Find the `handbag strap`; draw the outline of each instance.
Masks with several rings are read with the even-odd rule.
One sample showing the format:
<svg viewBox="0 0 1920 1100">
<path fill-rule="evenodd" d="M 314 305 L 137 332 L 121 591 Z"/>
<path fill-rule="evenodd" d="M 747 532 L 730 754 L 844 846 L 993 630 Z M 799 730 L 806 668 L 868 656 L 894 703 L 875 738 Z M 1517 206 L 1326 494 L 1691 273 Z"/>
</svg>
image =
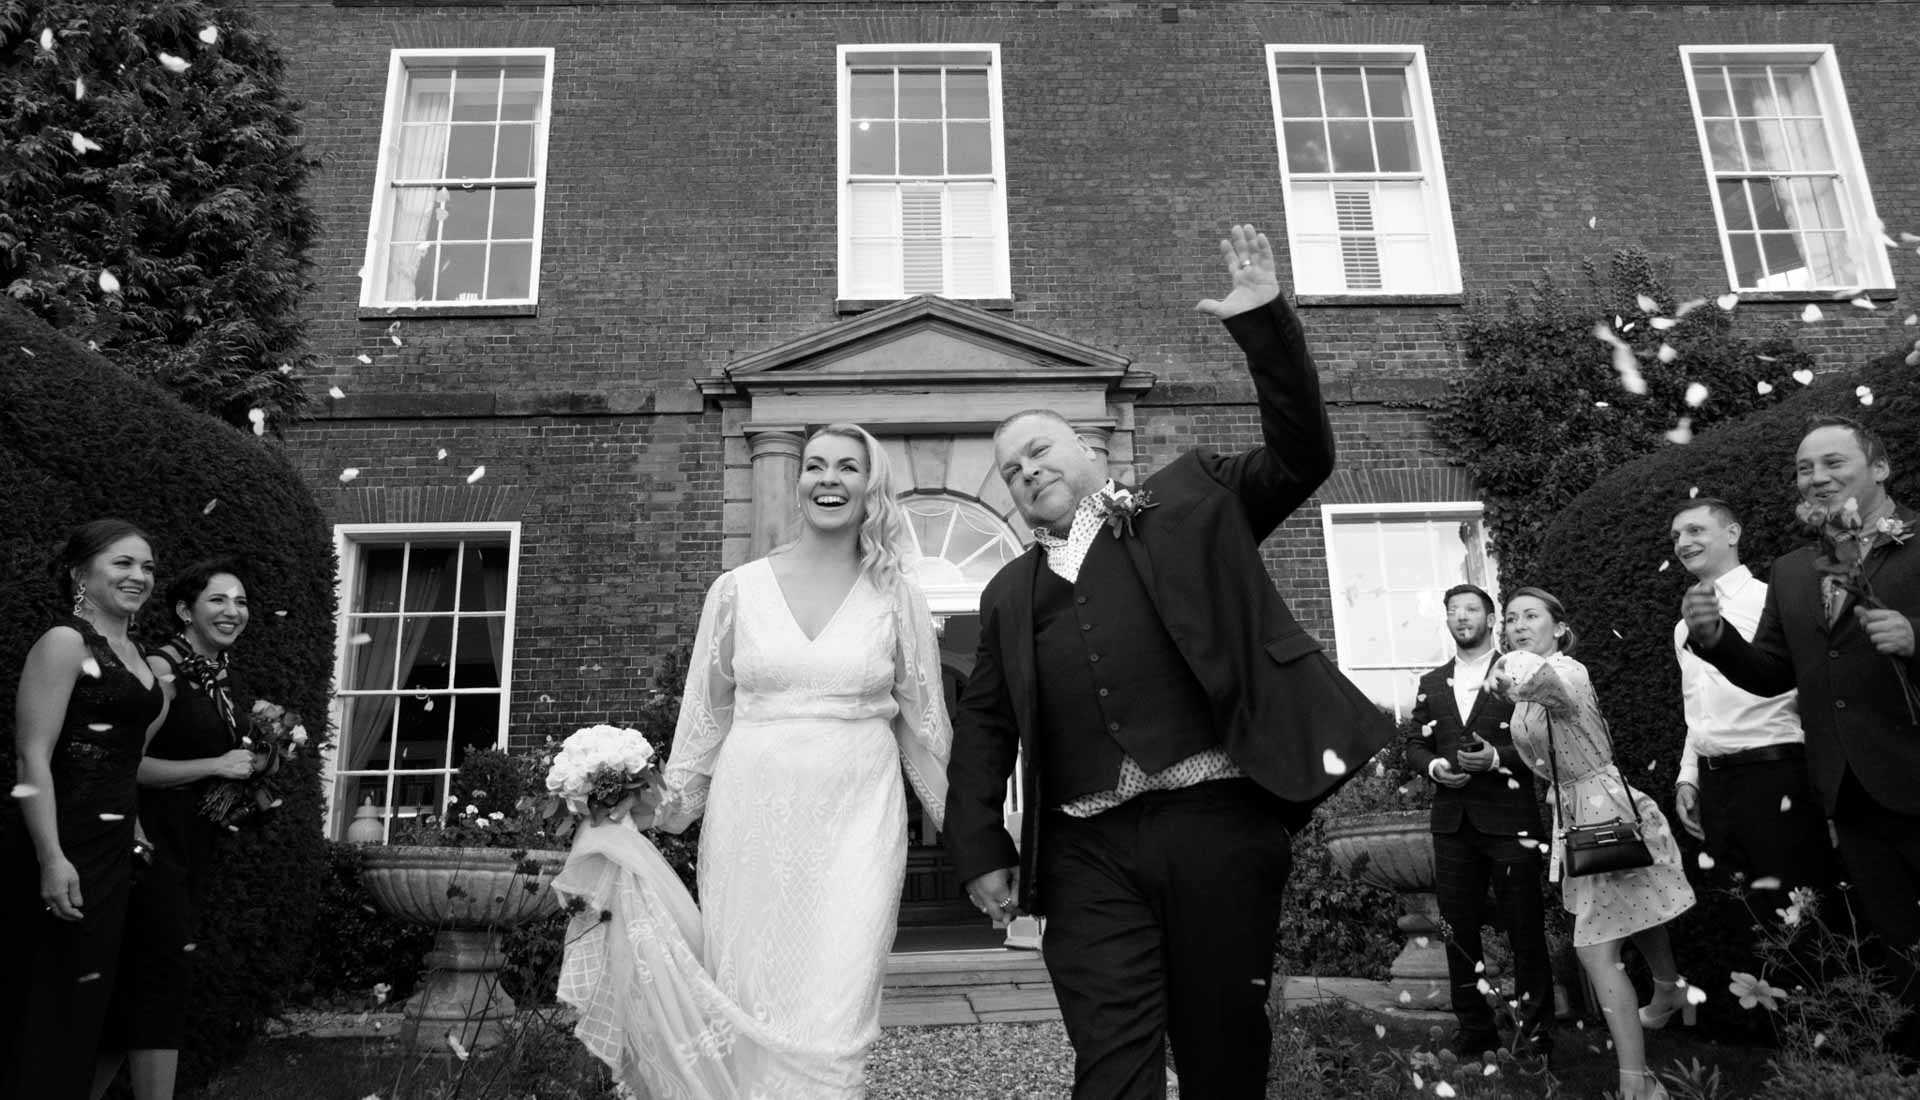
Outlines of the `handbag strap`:
<svg viewBox="0 0 1920 1100">
<path fill-rule="evenodd" d="M 1543 702 L 1540 706 L 1546 719 L 1549 747 L 1549 763 L 1562 830 L 1571 827 L 1570 817 L 1565 809 L 1564 796 L 1557 774 L 1557 748 L 1553 734 L 1553 724 L 1550 711 Z M 1633 791 L 1616 763 L 1609 763 L 1620 776 L 1621 784 L 1626 790 L 1626 797 L 1637 827 L 1643 823 Z"/>
</svg>

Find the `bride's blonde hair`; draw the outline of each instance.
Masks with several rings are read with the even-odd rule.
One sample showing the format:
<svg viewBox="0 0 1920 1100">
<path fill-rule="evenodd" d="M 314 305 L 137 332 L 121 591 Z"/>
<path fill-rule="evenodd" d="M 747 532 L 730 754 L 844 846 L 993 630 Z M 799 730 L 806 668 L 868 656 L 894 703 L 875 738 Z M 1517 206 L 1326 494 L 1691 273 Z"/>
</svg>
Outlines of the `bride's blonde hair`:
<svg viewBox="0 0 1920 1100">
<path fill-rule="evenodd" d="M 864 514 L 859 533 L 859 551 L 862 570 L 873 584 L 883 590 L 904 574 L 912 559 L 904 509 L 899 504 L 894 486 L 890 460 L 882 444 L 862 426 L 848 422 L 835 422 L 821 428 L 807 438 L 807 446 L 824 437 L 835 436 L 858 442 L 865 451 L 867 480 L 864 496 Z"/>
</svg>

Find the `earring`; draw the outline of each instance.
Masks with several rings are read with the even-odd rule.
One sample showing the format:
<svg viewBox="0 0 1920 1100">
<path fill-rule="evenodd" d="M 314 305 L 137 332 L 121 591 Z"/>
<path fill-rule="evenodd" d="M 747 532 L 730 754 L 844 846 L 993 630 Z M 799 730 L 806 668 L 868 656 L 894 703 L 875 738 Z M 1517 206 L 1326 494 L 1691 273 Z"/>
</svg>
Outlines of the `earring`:
<svg viewBox="0 0 1920 1100">
<path fill-rule="evenodd" d="M 84 582 L 77 582 L 72 612 L 73 617 L 80 617 L 85 604 L 85 598 L 86 590 Z"/>
</svg>

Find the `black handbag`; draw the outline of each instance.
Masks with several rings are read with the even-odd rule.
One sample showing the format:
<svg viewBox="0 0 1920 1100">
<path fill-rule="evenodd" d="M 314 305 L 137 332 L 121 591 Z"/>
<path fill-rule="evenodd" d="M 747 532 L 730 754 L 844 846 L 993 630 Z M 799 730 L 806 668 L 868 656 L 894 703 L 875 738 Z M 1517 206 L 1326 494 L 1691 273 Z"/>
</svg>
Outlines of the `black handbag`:
<svg viewBox="0 0 1920 1100">
<path fill-rule="evenodd" d="M 1564 871 L 1568 877 L 1579 877 L 1649 867 L 1655 861 L 1641 834 L 1642 821 L 1632 789 L 1621 776 L 1634 817 L 1632 823 L 1617 817 L 1605 822 L 1578 826 L 1567 825 L 1570 820 L 1557 774 L 1557 749 L 1554 742 L 1552 720 L 1548 714 L 1549 759 L 1564 844 Z"/>
</svg>

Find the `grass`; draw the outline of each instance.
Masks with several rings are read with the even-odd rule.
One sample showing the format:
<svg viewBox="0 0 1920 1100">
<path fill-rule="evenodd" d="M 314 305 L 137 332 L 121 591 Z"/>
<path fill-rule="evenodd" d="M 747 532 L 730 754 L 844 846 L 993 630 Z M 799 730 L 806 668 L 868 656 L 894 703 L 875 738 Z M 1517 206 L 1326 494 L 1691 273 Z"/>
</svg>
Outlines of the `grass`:
<svg viewBox="0 0 1920 1100">
<path fill-rule="evenodd" d="M 464 1063 L 450 1054 L 405 1053 L 391 1040 L 278 1039 L 257 1044 L 245 1060 L 189 1096 L 190 1100 L 480 1100 L 612 1100 L 615 1094 L 608 1073 L 562 1029 L 536 1022 L 509 1054 L 478 1054 Z M 1563 1029 L 1551 1074 L 1508 1062 L 1487 1077 L 1479 1064 L 1464 1067 L 1432 1054 L 1436 1038 L 1427 1026 L 1384 1019 L 1348 1007 L 1314 1007 L 1289 1012 L 1277 1026 L 1269 1098 L 1295 1100 L 1433 1096 L 1435 1081 L 1449 1080 L 1461 1097 L 1508 1100 L 1563 1100 L 1604 1097 L 1615 1085 L 1615 1064 L 1603 1031 L 1593 1026 Z M 1058 1023 L 888 1029 L 869 1059 L 870 1100 L 1032 1100 L 1068 1095 L 1073 1057 Z M 1650 1035 L 1650 1059 L 1663 1073 L 1694 1062 L 1720 1075 L 1720 1100 L 1759 1096 L 1768 1072 L 1765 1049 L 1721 1044 L 1676 1029 Z M 1412 1073 L 1420 1072 L 1425 1088 L 1415 1091 Z"/>
</svg>

